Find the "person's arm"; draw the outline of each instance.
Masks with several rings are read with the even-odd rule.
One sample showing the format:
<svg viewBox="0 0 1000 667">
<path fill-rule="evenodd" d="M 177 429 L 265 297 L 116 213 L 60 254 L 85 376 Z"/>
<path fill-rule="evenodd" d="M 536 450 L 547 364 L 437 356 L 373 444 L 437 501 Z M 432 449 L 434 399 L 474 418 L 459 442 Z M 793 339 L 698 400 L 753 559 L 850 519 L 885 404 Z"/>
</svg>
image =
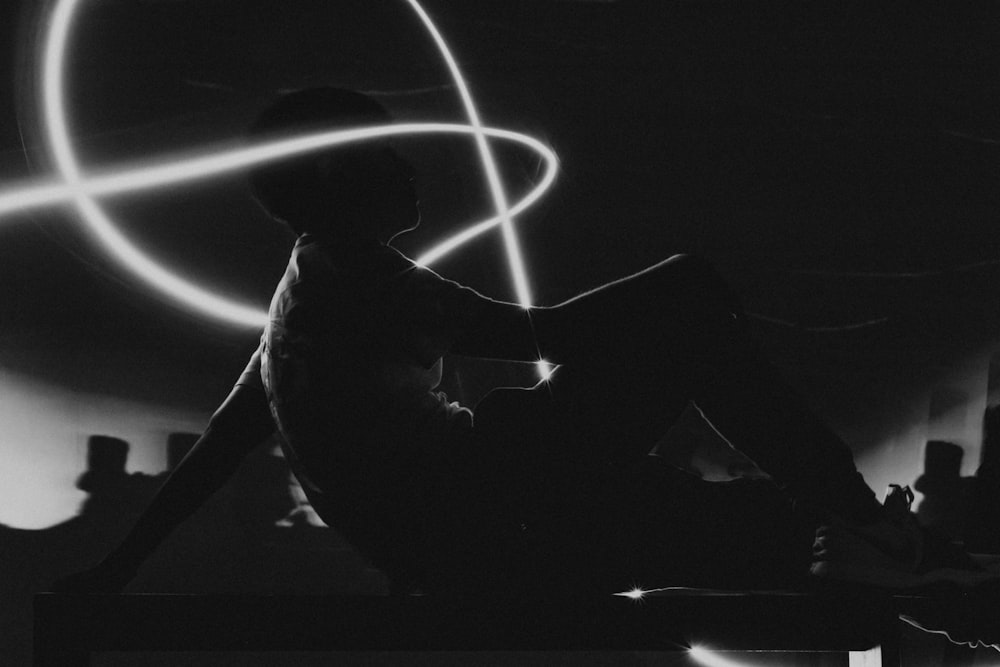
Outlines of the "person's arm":
<svg viewBox="0 0 1000 667">
<path fill-rule="evenodd" d="M 546 317 L 545 308 L 525 309 L 519 305 L 491 300 L 482 296 L 471 309 L 471 315 L 449 349 L 454 354 L 492 359 L 532 362 L 542 359 L 558 363 L 558 359 L 550 358 L 553 353 L 552 346 L 548 341 L 539 338 L 537 329 L 538 321 Z"/>
<path fill-rule="evenodd" d="M 257 381 L 237 384 L 212 417 L 206 430 L 188 454 L 170 475 L 122 543 L 94 568 L 57 581 L 52 589 L 59 592 L 119 593 L 134 577 L 140 565 L 175 528 L 189 517 L 228 481 L 246 455 L 255 447 L 273 435 L 275 427 L 258 372 Z"/>
<path fill-rule="evenodd" d="M 534 307 L 527 309 L 519 305 L 491 299 L 470 288 L 440 276 L 430 269 L 414 265 L 400 255 L 398 260 L 402 267 L 390 285 L 385 332 L 409 355 L 427 368 L 446 353 L 497 360 L 532 362 L 542 359 L 558 364 L 567 362 L 560 341 L 561 321 L 558 308 Z"/>
<path fill-rule="evenodd" d="M 528 309 L 516 304 L 496 301 L 481 296 L 469 309 L 471 314 L 465 321 L 460 333 L 451 346 L 450 352 L 457 355 L 501 360 L 531 362 L 543 360 L 556 365 L 572 363 L 581 356 L 572 352 L 570 345 L 572 333 L 565 331 L 565 323 L 559 307 L 532 307 Z"/>
</svg>

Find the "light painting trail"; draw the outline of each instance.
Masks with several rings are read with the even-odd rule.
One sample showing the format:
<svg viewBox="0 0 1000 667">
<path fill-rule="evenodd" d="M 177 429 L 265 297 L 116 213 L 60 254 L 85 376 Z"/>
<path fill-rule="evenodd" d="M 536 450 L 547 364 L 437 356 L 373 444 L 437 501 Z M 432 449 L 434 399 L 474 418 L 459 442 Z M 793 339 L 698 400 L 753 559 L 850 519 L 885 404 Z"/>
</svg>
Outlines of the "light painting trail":
<svg viewBox="0 0 1000 667">
<path fill-rule="evenodd" d="M 708 667 L 747 667 L 746 663 L 737 662 L 724 657 L 701 646 L 692 646 L 688 652 L 689 657 L 698 664 Z"/>
<path fill-rule="evenodd" d="M 440 32 L 416 0 L 407 0 L 441 52 L 460 96 L 469 121 L 467 125 L 444 123 L 411 123 L 316 133 L 250 147 L 217 151 L 192 158 L 168 160 L 100 174 L 85 174 L 73 151 L 65 99 L 65 72 L 66 54 L 76 12 L 82 0 L 58 0 L 53 10 L 44 45 L 41 90 L 47 144 L 60 179 L 0 192 L 0 216 L 37 207 L 71 204 L 103 247 L 126 269 L 147 284 L 197 312 L 240 326 L 262 327 L 267 314 L 254 307 L 219 296 L 164 268 L 127 239 L 100 205 L 98 197 L 120 195 L 198 180 L 299 154 L 381 137 L 426 134 L 468 134 L 475 139 L 496 215 L 471 225 L 418 256 L 417 264 L 429 265 L 477 236 L 500 225 L 518 302 L 527 309 L 532 305 L 527 273 L 522 259 L 512 218 L 537 201 L 553 183 L 559 163 L 551 149 L 536 139 L 520 133 L 483 126 L 466 83 Z M 538 154 L 546 166 L 540 182 L 518 202 L 510 206 L 487 138 L 517 142 Z M 542 361 L 538 370 L 545 378 L 550 370 Z"/>
<path fill-rule="evenodd" d="M 636 601 L 640 601 L 649 593 L 640 587 L 636 586 L 628 591 L 616 593 L 613 595 L 620 597 L 625 597 Z"/>
<path fill-rule="evenodd" d="M 461 97 L 470 125 L 474 130 L 474 135 L 497 215 L 501 220 L 503 235 L 516 293 L 520 304 L 525 307 L 532 306 L 532 299 L 523 262 L 505 192 L 500 179 L 495 162 L 480 121 L 479 115 L 465 81 L 451 52 L 435 25 L 421 6 L 416 0 L 406 0 L 418 15 L 438 47 L 447 65 Z"/>
<path fill-rule="evenodd" d="M 473 134 L 474 130 L 466 125 L 439 123 L 408 123 L 308 134 L 284 140 L 258 144 L 252 147 L 216 151 L 202 156 L 141 165 L 131 169 L 95 174 L 73 185 L 59 182 L 36 184 L 0 191 L 0 216 L 73 202 L 75 197 L 82 195 L 90 197 L 124 195 L 199 180 L 300 154 L 321 150 L 340 145 L 388 136 L 431 134 Z M 554 181 L 557 170 L 557 157 L 546 145 L 527 135 L 495 128 L 482 128 L 482 132 L 487 136 L 518 143 L 538 154 L 545 161 L 546 169 L 538 184 L 507 212 L 512 216 L 525 210 L 541 197 Z M 419 256 L 416 263 L 428 265 L 475 237 L 501 224 L 501 217 L 495 216 L 474 224 Z"/>
<path fill-rule="evenodd" d="M 523 308 L 530 308 L 533 303 L 525 268 L 513 223 L 512 213 L 508 206 L 507 196 L 502 184 L 497 167 L 469 89 L 454 57 L 436 26 L 417 0 L 407 0 L 433 39 L 447 65 L 460 96 L 470 125 L 473 129 L 478 152 L 485 173 L 497 216 L 500 220 L 510 270 L 518 301 Z M 536 365 L 539 378 L 545 382 L 551 378 L 554 368 L 542 359 Z M 432 251 L 420 257 L 425 263 L 437 257 Z"/>
</svg>

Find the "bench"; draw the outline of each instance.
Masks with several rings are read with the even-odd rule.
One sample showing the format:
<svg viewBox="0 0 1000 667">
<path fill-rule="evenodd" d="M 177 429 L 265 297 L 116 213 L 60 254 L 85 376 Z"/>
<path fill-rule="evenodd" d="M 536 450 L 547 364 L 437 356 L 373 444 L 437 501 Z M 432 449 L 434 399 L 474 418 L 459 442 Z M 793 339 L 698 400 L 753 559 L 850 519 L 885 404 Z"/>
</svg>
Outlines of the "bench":
<svg viewBox="0 0 1000 667">
<path fill-rule="evenodd" d="M 899 666 L 900 623 L 892 596 L 869 592 L 716 591 L 693 589 L 663 589 L 641 596 L 608 596 L 601 599 L 544 598 L 497 601 L 478 599 L 452 600 L 434 597 L 206 595 L 78 595 L 43 593 L 35 596 L 34 661 L 36 667 L 75 667 L 89 664 L 90 654 L 102 651 L 435 651 L 439 650 L 624 651 L 689 651 L 697 646 L 717 650 L 812 651 L 848 651 L 851 667 Z"/>
</svg>

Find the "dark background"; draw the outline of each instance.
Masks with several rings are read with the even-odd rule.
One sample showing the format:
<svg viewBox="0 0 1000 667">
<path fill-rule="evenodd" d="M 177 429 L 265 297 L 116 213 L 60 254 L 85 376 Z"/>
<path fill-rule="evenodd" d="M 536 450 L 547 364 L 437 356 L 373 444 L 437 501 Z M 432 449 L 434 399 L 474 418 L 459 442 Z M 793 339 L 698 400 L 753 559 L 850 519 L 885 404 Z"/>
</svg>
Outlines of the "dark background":
<svg viewBox="0 0 1000 667">
<path fill-rule="evenodd" d="M 999 236 L 994 232 L 998 82 L 996 8 L 853 7 L 791 3 L 432 2 L 430 7 L 463 67 L 487 124 L 536 133 L 559 152 L 563 170 L 555 191 L 518 225 L 539 303 L 551 303 L 680 251 L 703 254 L 733 279 L 751 311 L 770 318 L 777 335 L 831 327 L 853 332 L 821 338 L 818 345 L 895 357 L 920 347 L 909 363 L 924 364 L 990 340 Z M 70 121 L 82 162 L 98 167 L 192 150 L 237 137 L 253 114 L 278 91 L 330 83 L 373 92 L 402 120 L 462 121 L 461 107 L 437 53 L 405 3 L 135 2 L 99 1 L 84 5 L 70 51 Z M 85 241 L 73 216 L 54 208 L 6 226 L 0 262 L 4 333 L 21 334 L 33 328 L 93 345 L 92 334 L 106 326 L 99 344 L 116 351 L 146 335 L 184 347 L 184 355 L 214 357 L 225 348 L 238 360 L 254 338 L 161 307 Z M 221 290 L 264 306 L 286 258 L 289 238 L 249 202 L 237 176 L 115 200 L 106 205 L 133 237 L 163 262 Z M 406 244 L 412 253 L 490 210 L 475 155 L 466 139 L 442 138 L 406 142 L 420 173 L 425 224 Z M 4 172 L 10 181 L 48 174 L 34 96 L 30 39 L 43 10 L 5 2 L 8 43 L 2 130 Z M 492 233 L 435 267 L 498 298 L 512 298 L 497 237 Z M 499 146 L 511 191 L 519 192 L 536 173 L 536 159 Z M 864 367 L 881 376 L 878 360 Z"/>
<path fill-rule="evenodd" d="M 951 438 L 965 447 L 967 475 L 979 461 L 978 423 L 991 386 L 990 359 L 999 334 L 1000 240 L 996 224 L 1000 155 L 1000 6 L 983 3 L 939 3 L 661 2 L 522 0 L 426 0 L 463 69 L 486 124 L 536 134 L 559 153 L 562 171 L 553 191 L 517 223 L 538 304 L 550 304 L 679 252 L 700 253 L 717 265 L 741 293 L 774 360 L 849 440 L 872 484 L 913 483 L 927 436 Z M 205 149 L 237 138 L 256 112 L 278 92 L 313 85 L 333 85 L 371 92 L 401 120 L 463 122 L 462 107 L 436 50 L 405 2 L 302 0 L 94 0 L 84 5 L 69 52 L 71 128 L 81 161 L 94 169 Z M 0 455 L 27 468 L 60 470 L 48 483 L 68 490 L 85 466 L 85 441 L 95 428 L 133 441 L 129 470 L 162 471 L 162 444 L 113 431 L 119 399 L 141 403 L 139 421 L 165 431 L 194 431 L 223 397 L 254 346 L 257 334 L 193 316 L 141 287 L 91 242 L 72 212 L 59 207 L 0 219 L 0 381 L 6 396 L 29 396 L 16 378 L 29 378 L 39 395 L 60 396 L 59 408 L 4 409 L 8 435 L 0 428 Z M 104 202 L 131 237 L 163 262 L 216 289 L 265 307 L 286 260 L 292 238 L 255 207 L 238 175 Z M 37 105 L 37 44 L 48 3 L 8 0 L 0 4 L 0 189 L 50 174 Z M 402 143 L 418 171 L 425 225 L 402 245 L 412 254 L 491 210 L 478 160 L 468 139 L 444 137 Z M 493 297 L 514 300 L 498 235 L 489 233 L 434 266 Z M 51 505 L 46 522 L 29 515 L 54 487 L 7 482 L 0 522 L 37 529 L 77 514 L 74 496 Z M 496 145 L 509 191 L 522 193 L 539 173 L 536 157 Z M 459 366 L 453 378 L 472 402 L 491 378 L 530 380 L 530 371 Z M 73 435 L 34 448 L 22 436 L 57 420 Z"/>
</svg>

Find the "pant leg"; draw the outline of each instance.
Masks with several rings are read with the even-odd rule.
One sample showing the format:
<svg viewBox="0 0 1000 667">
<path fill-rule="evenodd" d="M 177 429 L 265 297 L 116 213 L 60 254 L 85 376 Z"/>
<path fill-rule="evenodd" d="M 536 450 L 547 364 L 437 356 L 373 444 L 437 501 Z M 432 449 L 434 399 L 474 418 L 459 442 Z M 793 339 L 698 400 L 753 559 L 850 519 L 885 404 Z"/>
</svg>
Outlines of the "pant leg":
<svg viewBox="0 0 1000 667">
<path fill-rule="evenodd" d="M 614 515 L 607 520 L 605 561 L 599 569 L 599 586 L 606 590 L 623 591 L 635 586 L 645 589 L 672 586 L 739 588 L 789 588 L 800 584 L 808 574 L 816 525 L 808 515 L 795 511 L 795 504 L 773 484 L 763 480 L 741 480 L 723 483 L 704 482 L 653 457 L 648 457 L 617 490 Z"/>
<path fill-rule="evenodd" d="M 621 592 L 634 586 L 771 587 L 792 586 L 808 573 L 815 527 L 793 511 L 791 499 L 767 481 L 745 481 L 723 484 L 707 483 L 670 466 L 657 457 L 618 458 L 579 447 L 575 439 L 590 436 L 572 431 L 553 418 L 552 398 L 546 392 L 516 391 L 492 393 L 484 402 L 484 419 L 476 425 L 489 453 L 476 461 L 481 472 L 471 491 L 479 497 L 466 505 L 482 504 L 482 495 L 501 500 L 493 516 L 511 512 L 523 529 L 510 541 L 481 554 L 476 563 L 483 566 L 474 577 L 503 582 L 503 586 L 553 592 L 568 591 Z M 607 436 L 599 433 L 594 443 Z"/>
<path fill-rule="evenodd" d="M 571 365 L 593 368 L 597 383 L 602 372 L 630 378 L 647 410 L 633 410 L 633 416 L 654 415 L 658 392 L 663 392 L 672 408 L 678 394 L 690 398 L 730 442 L 759 465 L 792 494 L 818 506 L 861 521 L 872 521 L 882 510 L 854 464 L 853 455 L 843 441 L 817 417 L 762 356 L 748 335 L 745 316 L 736 296 L 721 277 L 705 262 L 689 256 L 676 256 L 635 275 L 597 289 L 535 315 L 535 325 L 544 350 L 548 342 Z"/>
</svg>

